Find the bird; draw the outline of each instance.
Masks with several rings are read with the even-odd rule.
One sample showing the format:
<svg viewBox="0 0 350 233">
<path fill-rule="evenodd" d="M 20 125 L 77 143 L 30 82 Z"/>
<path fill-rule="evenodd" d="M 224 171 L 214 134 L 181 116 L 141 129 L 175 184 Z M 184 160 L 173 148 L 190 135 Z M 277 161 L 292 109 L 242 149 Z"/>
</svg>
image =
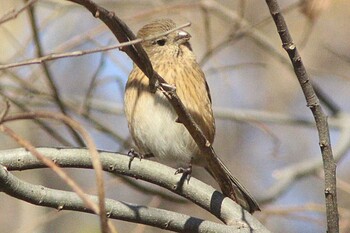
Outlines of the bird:
<svg viewBox="0 0 350 233">
<path fill-rule="evenodd" d="M 192 169 L 192 164 L 203 167 L 214 177 L 215 172 L 208 163 L 194 140 L 183 124 L 179 122 L 177 114 L 162 91 L 158 89 L 153 93 L 149 86 L 149 80 L 135 63 L 129 75 L 125 88 L 124 101 L 124 109 L 130 133 L 138 149 L 138 153 L 146 157 L 154 157 L 160 162 L 178 168 L 177 172 L 188 173 L 189 177 Z M 203 133 L 210 144 L 214 143 L 215 131 L 215 121 L 212 109 L 212 102 L 209 88 L 202 70 L 196 59 L 189 41 L 191 36 L 188 32 L 182 29 L 175 30 L 165 35 L 165 32 L 176 28 L 176 24 L 170 19 L 158 19 L 143 26 L 137 33 L 137 38 L 144 39 L 141 43 L 151 62 L 154 70 L 170 85 L 174 87 L 178 96 L 193 119 Z M 230 178 L 230 182 L 234 188 L 235 201 L 251 213 L 260 209 L 257 203 L 247 190 L 231 173 L 219 157 L 215 156 L 223 172 Z M 158 35 L 163 35 L 154 39 L 147 39 Z"/>
</svg>

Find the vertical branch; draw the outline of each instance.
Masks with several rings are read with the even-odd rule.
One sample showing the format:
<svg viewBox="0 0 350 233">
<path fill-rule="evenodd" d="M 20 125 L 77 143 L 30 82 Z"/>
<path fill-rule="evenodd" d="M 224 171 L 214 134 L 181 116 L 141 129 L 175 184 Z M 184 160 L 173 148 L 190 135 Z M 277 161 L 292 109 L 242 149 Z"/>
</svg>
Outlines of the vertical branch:
<svg viewBox="0 0 350 233">
<path fill-rule="evenodd" d="M 200 6 L 201 11 L 202 13 L 204 28 L 205 35 L 204 40 L 205 38 L 206 48 L 207 50 L 211 50 L 212 48 L 212 39 L 211 26 L 211 22 L 208 9 L 206 7 L 202 6 Z"/>
<path fill-rule="evenodd" d="M 101 56 L 99 63 L 96 70 L 93 74 L 87 91 L 84 99 L 81 106 L 81 112 L 83 112 L 87 114 L 88 116 L 90 113 L 90 106 L 91 100 L 93 97 L 94 92 L 97 85 L 97 81 L 96 81 L 100 72 L 104 69 L 103 68 L 105 61 L 105 53 L 102 53 Z"/>
<path fill-rule="evenodd" d="M 42 65 L 45 75 L 49 83 L 50 88 L 53 93 L 53 97 L 61 112 L 65 115 L 67 115 L 67 112 L 63 102 L 61 99 L 57 86 L 49 69 L 47 63 L 43 62 Z M 42 57 L 43 56 L 43 52 L 40 39 L 39 34 L 37 30 L 37 24 L 35 16 L 34 7 L 30 5 L 29 10 L 29 14 L 30 22 L 34 39 L 34 40 L 36 47 L 36 52 L 38 57 Z M 73 130 L 70 126 L 66 124 L 67 127 L 71 134 L 75 140 L 80 146 L 84 146 L 84 142 L 83 141 L 77 133 L 77 132 Z"/>
<path fill-rule="evenodd" d="M 277 0 L 265 0 L 268 6 L 272 17 L 275 23 L 283 45 L 283 48 L 287 51 L 293 66 L 294 70 L 302 89 L 308 106 L 313 114 L 318 132 L 319 138 L 319 143 L 322 155 L 325 178 L 325 196 L 327 220 L 327 232 L 331 233 L 335 233 L 339 232 L 339 219 L 337 203 L 336 184 L 336 165 L 333 156 L 330 140 L 329 130 L 326 116 L 323 111 L 318 98 L 314 90 L 301 58 L 289 32 L 285 21 L 281 13 Z"/>
</svg>

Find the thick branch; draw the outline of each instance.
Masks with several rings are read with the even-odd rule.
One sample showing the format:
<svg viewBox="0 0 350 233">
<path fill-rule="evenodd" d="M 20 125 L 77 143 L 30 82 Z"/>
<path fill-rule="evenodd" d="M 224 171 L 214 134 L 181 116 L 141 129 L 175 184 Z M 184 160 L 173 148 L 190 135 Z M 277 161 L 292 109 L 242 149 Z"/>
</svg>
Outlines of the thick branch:
<svg viewBox="0 0 350 233">
<path fill-rule="evenodd" d="M 106 199 L 106 206 L 107 214 L 109 218 L 122 220 L 154 226 L 156 227 L 179 232 L 220 232 L 224 233 L 229 232 L 252 232 L 247 228 L 240 228 L 240 226 L 228 226 L 185 215 L 170 211 L 144 206 Z M 61 210 L 69 210 L 90 213 L 94 213 L 89 209 L 87 209 L 80 197 L 75 193 L 47 188 L 40 185 L 34 185 L 20 180 L 7 171 L 6 168 L 0 165 L 0 190 L 14 197 L 36 205 L 49 207 Z M 98 198 L 95 196 L 89 196 L 94 202 L 98 202 Z M 253 232 L 268 232 L 262 229 Z"/>
<path fill-rule="evenodd" d="M 162 164 L 147 160 L 134 160 L 131 165 L 131 169 L 129 171 L 129 157 L 124 155 L 106 152 L 101 152 L 100 157 L 103 169 L 104 170 L 115 174 L 119 174 L 128 176 L 143 180 L 163 187 L 188 199 L 210 212 L 228 225 L 238 225 L 244 228 L 249 228 L 254 232 L 266 232 L 266 229 L 252 216 L 247 212 L 242 210 L 240 206 L 211 187 L 192 177 L 189 183 L 185 182 L 181 185 L 179 182 L 181 175 L 174 175 L 175 170 Z M 37 150 L 52 160 L 61 167 L 88 168 L 92 168 L 88 150 L 84 149 L 64 149 L 38 148 Z M 23 149 L 13 149 L 0 151 L 0 164 L 6 167 L 9 171 L 14 170 L 22 170 L 40 168 L 45 167 L 42 163 L 36 159 L 27 151 Z"/>
</svg>

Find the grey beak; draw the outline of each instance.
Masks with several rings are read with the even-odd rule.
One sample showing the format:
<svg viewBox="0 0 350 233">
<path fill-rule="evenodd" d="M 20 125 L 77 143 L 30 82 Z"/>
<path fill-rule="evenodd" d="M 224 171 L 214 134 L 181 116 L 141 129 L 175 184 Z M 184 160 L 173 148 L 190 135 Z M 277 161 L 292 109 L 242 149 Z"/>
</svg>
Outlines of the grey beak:
<svg viewBox="0 0 350 233">
<path fill-rule="evenodd" d="M 181 30 L 180 29 L 177 33 L 177 36 L 175 37 L 175 41 L 177 41 L 181 43 L 187 42 L 191 37 L 191 36 L 188 32 Z"/>
</svg>

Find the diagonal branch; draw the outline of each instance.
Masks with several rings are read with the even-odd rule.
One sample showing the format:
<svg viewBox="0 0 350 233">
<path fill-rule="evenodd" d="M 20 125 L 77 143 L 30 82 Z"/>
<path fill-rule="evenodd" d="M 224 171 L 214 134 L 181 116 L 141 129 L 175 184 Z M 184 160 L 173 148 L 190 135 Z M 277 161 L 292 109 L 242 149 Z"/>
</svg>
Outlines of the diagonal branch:
<svg viewBox="0 0 350 233">
<path fill-rule="evenodd" d="M 151 36 L 147 38 L 141 39 L 136 39 L 126 42 L 115 45 L 108 46 L 100 48 L 98 48 L 87 50 L 82 50 L 70 52 L 58 53 L 53 53 L 45 55 L 35 58 L 21 61 L 7 64 L 0 64 L 0 70 L 4 70 L 10 68 L 18 67 L 23 66 L 35 64 L 45 64 L 46 61 L 50 61 L 65 58 L 72 57 L 76 57 L 90 54 L 103 52 L 106 51 L 117 49 L 122 49 L 128 46 L 137 44 L 143 41 L 151 40 L 162 36 L 170 33 L 176 29 L 177 30 L 186 27 L 190 25 L 191 24 L 187 23 L 161 34 L 155 36 Z"/>
<path fill-rule="evenodd" d="M 105 210 L 105 202 L 104 183 L 101 163 L 99 159 L 99 155 L 94 142 L 86 130 L 79 123 L 68 117 L 64 115 L 56 113 L 46 112 L 33 112 L 31 113 L 24 113 L 2 118 L 0 124 L 0 131 L 5 133 L 12 138 L 19 144 L 24 147 L 34 155 L 38 159 L 53 170 L 60 177 L 83 199 L 85 204 L 91 208 L 94 212 L 100 215 L 101 223 L 101 228 L 103 233 L 108 233 L 107 229 L 110 228 L 111 232 L 115 232 L 112 225 L 108 221 Z M 59 120 L 63 122 L 73 129 L 80 133 L 90 151 L 93 168 L 95 169 L 97 186 L 99 199 L 99 205 L 98 207 L 87 199 L 85 194 L 82 189 L 77 186 L 74 181 L 67 176 L 65 172 L 52 161 L 44 156 L 39 152 L 26 140 L 18 135 L 13 131 L 9 128 L 4 125 L 5 121 L 6 122 L 23 119 L 32 119 L 35 118 L 47 118 L 52 119 Z"/>
<path fill-rule="evenodd" d="M 45 75 L 49 83 L 51 91 L 53 92 L 53 97 L 60 110 L 64 115 L 68 115 L 65 107 L 61 99 L 60 94 L 58 90 L 57 85 L 54 80 L 51 72 L 47 64 L 48 63 L 43 62 L 42 65 Z M 38 57 L 42 57 L 43 55 L 43 51 L 42 46 L 37 28 L 38 28 L 38 24 L 37 26 L 35 11 L 33 6 L 29 6 L 29 14 L 30 22 L 36 48 L 36 52 Z M 84 144 L 83 140 L 82 140 L 77 132 L 72 129 L 69 125 L 65 124 L 73 137 L 78 144 L 78 145 L 83 146 Z"/>
<path fill-rule="evenodd" d="M 229 38 L 218 45 L 207 54 L 202 62 L 202 64 L 208 60 L 209 56 L 214 55 L 211 53 L 217 52 L 228 45 L 233 44 L 234 40 L 242 38 L 246 36 L 253 40 L 256 44 L 260 46 L 265 50 L 272 54 L 274 58 L 278 59 L 281 63 L 290 67 L 288 59 L 279 52 L 269 38 L 258 30 L 258 29 L 249 23 L 246 19 L 242 18 L 239 14 L 232 10 L 231 10 L 219 2 L 214 0 L 204 0 L 200 3 L 214 13 L 212 14 L 218 16 L 223 17 L 228 20 L 234 21 L 238 25 L 239 29 L 232 38 Z M 335 115 L 340 112 L 340 108 L 320 87 L 315 84 L 317 83 L 312 83 L 315 92 L 320 100 L 333 115 Z"/>
<path fill-rule="evenodd" d="M 4 14 L 0 19 L 0 24 L 2 24 L 11 20 L 15 18 L 24 11 L 31 6 L 38 0 L 28 0 L 23 6 L 17 9 L 13 9 L 10 11 Z"/>
<path fill-rule="evenodd" d="M 223 193 L 234 200 L 237 200 L 235 188 L 232 183 L 232 178 L 229 173 L 225 171 L 210 142 L 206 138 L 203 132 L 195 122 L 176 93 L 176 90 L 163 79 L 153 68 L 149 58 L 140 44 L 134 44 L 136 45 L 124 47 L 123 50 L 143 72 L 149 79 L 150 90 L 155 92 L 157 88 L 161 90 L 174 109 L 178 116 L 178 119 L 186 128 L 200 149 L 211 171 L 213 176 L 220 186 Z M 101 19 L 109 28 L 119 41 L 121 43 L 136 39 L 136 37 L 126 24 L 113 13 L 99 6 L 90 0 L 68 0 L 84 6 L 97 18 Z M 257 204 L 251 205 L 246 199 L 241 201 L 247 201 L 245 209 L 246 208 L 252 213 L 257 210 L 260 210 Z"/>
</svg>

